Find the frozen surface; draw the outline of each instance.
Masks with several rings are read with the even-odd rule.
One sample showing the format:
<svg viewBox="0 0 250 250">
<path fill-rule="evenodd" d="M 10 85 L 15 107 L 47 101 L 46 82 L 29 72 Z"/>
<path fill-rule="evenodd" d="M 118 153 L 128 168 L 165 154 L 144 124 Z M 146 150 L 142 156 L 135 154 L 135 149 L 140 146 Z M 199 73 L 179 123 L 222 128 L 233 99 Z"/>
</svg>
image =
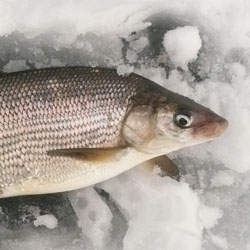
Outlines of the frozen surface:
<svg viewBox="0 0 250 250">
<path fill-rule="evenodd" d="M 0 4 L 0 70 L 7 72 L 26 69 L 70 65 L 97 65 L 117 68 L 120 75 L 136 72 L 159 83 L 167 88 L 190 97 L 227 118 L 230 124 L 228 131 L 220 138 L 213 142 L 172 153 L 170 156 L 181 169 L 181 182 L 179 183 L 166 177 L 162 178 L 155 174 L 136 169 L 96 186 L 66 194 L 15 198 L 0 200 L 0 249 L 56 249 L 137 250 L 141 249 L 160 250 L 190 249 L 195 250 L 250 250 L 250 210 L 250 154 L 250 97 L 250 2 L 243 0 L 203 0 L 148 0 L 100 1 L 70 0 L 53 1 L 13 0 L 2 0 Z M 35 227 L 34 222 L 38 216 L 53 214 L 57 219 L 58 226 L 52 230 L 44 226 Z"/>
</svg>

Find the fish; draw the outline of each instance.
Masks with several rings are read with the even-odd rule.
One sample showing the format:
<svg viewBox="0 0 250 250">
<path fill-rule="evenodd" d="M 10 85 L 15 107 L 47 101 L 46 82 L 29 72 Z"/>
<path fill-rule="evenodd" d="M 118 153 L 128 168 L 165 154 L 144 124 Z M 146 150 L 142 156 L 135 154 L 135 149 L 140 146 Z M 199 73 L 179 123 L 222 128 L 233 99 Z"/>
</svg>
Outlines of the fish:
<svg viewBox="0 0 250 250">
<path fill-rule="evenodd" d="M 113 177 L 143 163 L 158 157 L 163 157 L 170 152 L 214 139 L 222 134 L 228 126 L 227 120 L 205 107 L 182 95 L 172 92 L 152 81 L 137 74 L 119 75 L 115 69 L 96 67 L 77 66 L 69 67 L 47 68 L 0 74 L 0 198 L 15 196 L 63 192 L 90 186 Z"/>
<path fill-rule="evenodd" d="M 178 166 L 168 157 L 166 155 L 162 155 L 157 157 L 156 157 L 149 160 L 138 165 L 137 167 L 140 168 L 145 171 L 145 170 L 149 172 L 158 174 L 159 176 L 163 177 L 167 176 L 178 181 L 180 181 L 180 174 Z"/>
</svg>

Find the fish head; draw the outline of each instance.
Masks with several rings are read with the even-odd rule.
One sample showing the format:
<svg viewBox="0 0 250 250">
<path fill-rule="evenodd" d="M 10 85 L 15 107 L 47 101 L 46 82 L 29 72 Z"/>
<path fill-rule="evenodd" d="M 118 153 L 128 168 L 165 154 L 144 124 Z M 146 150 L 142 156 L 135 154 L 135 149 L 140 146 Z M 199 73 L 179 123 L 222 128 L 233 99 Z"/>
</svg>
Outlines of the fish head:
<svg viewBox="0 0 250 250">
<path fill-rule="evenodd" d="M 205 107 L 188 98 L 173 92 L 163 89 L 160 94 L 151 94 L 149 98 L 141 106 L 140 104 L 131 109 L 123 128 L 123 135 L 128 142 L 141 151 L 149 153 L 160 154 L 166 153 L 211 140 L 219 136 L 224 132 L 228 125 L 227 120 Z"/>
</svg>

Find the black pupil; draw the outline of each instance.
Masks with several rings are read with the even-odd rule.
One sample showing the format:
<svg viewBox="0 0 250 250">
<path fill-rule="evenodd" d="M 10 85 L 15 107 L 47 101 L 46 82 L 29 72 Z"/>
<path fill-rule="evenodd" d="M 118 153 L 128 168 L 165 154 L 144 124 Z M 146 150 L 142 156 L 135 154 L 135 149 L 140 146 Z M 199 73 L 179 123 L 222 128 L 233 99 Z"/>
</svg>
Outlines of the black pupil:
<svg viewBox="0 0 250 250">
<path fill-rule="evenodd" d="M 185 118 L 181 118 L 179 119 L 179 123 L 182 127 L 183 126 L 187 125 L 188 122 L 187 121 Z"/>
</svg>

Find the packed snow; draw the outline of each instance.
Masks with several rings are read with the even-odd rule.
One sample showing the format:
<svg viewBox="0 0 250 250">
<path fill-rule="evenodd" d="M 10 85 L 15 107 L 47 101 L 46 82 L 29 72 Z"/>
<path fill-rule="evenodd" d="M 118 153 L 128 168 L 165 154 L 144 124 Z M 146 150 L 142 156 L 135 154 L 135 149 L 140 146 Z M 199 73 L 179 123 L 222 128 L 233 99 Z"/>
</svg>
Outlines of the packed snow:
<svg viewBox="0 0 250 250">
<path fill-rule="evenodd" d="M 219 172 L 215 172 L 215 173 L 211 180 L 211 185 L 216 186 L 222 186 L 224 185 L 229 186 L 233 185 L 234 181 L 234 177 L 233 174 L 232 174 L 228 171 L 217 171 Z"/>
<path fill-rule="evenodd" d="M 23 197 L 0 200 L 0 249 L 52 249 L 141 250 L 249 250 L 250 214 L 250 157 L 249 153 L 250 143 L 250 75 L 250 2 L 243 0 L 203 0 L 150 0 L 95 1 L 79 0 L 46 0 L 42 1 L 26 0 L 2 0 L 0 4 L 0 69 L 5 72 L 36 68 L 71 65 L 82 65 L 116 67 L 120 75 L 135 72 L 156 82 L 169 89 L 187 96 L 208 107 L 228 119 L 230 126 L 224 135 L 212 142 L 174 152 L 169 155 L 180 169 L 181 178 L 179 182 L 168 177 L 160 177 L 157 171 L 150 173 L 138 168 L 132 170 L 98 185 L 64 194 L 30 197 Z"/>
<path fill-rule="evenodd" d="M 126 173 L 100 185 L 105 190 L 109 193 L 122 209 L 128 222 L 128 229 L 123 241 L 124 246 L 123 250 L 138 249 L 150 250 L 153 249 L 167 249 L 190 250 L 197 250 L 201 249 L 202 237 L 202 233 L 203 229 L 213 227 L 221 216 L 221 212 L 218 208 L 207 207 L 201 204 L 197 194 L 194 193 L 186 183 L 179 183 L 167 177 L 162 177 L 136 169 L 128 173 Z"/>
<path fill-rule="evenodd" d="M 181 67 L 186 70 L 189 62 L 198 58 L 198 53 L 202 45 L 202 43 L 199 35 L 199 31 L 197 27 L 187 26 L 184 27 L 180 27 L 173 30 L 168 31 L 164 36 L 163 44 L 169 56 L 171 61 L 174 63 L 175 67 Z"/>
<path fill-rule="evenodd" d="M 82 233 L 92 240 L 94 248 L 100 249 L 105 243 L 105 241 L 108 237 L 110 232 L 109 231 L 111 227 L 112 214 L 108 207 L 100 198 L 96 191 L 92 188 L 87 188 L 81 191 L 76 190 L 70 193 L 70 200 L 73 208 L 76 214 L 79 219 L 78 224 L 82 231 Z"/>
<path fill-rule="evenodd" d="M 34 219 L 34 224 L 36 227 L 41 226 L 45 226 L 50 229 L 53 229 L 57 227 L 57 220 L 54 215 L 50 214 L 45 214 L 47 215 L 39 215 L 36 219 L 35 221 Z"/>
</svg>

